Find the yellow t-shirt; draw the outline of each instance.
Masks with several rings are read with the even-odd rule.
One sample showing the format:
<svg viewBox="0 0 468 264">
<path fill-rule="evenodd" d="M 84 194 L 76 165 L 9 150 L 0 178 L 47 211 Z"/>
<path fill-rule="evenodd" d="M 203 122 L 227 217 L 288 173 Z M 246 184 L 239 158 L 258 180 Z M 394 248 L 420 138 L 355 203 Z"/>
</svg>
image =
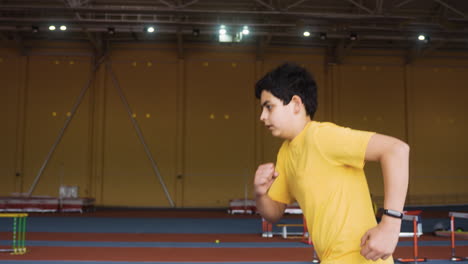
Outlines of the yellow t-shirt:
<svg viewBox="0 0 468 264">
<path fill-rule="evenodd" d="M 269 190 L 269 195 L 273 200 L 287 204 L 297 201 L 302 209 L 307 222 L 308 229 L 311 234 L 313 244 L 322 264 L 394 263 L 392 258 L 375 262 L 365 259 L 360 253 L 360 241 L 365 232 L 377 225 L 364 172 L 365 152 L 370 138 L 374 133 L 349 129 L 330 123 L 322 123 L 313 121 L 308 123 L 302 132 L 291 141 L 285 141 L 279 150 L 276 167 L 279 175 Z"/>
</svg>

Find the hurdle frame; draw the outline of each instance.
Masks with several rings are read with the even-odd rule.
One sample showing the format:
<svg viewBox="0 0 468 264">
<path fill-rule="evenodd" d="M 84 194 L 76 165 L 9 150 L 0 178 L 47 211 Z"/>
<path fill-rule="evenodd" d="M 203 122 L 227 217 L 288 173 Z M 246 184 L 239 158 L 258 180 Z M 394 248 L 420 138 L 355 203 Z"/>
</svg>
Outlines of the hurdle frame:
<svg viewBox="0 0 468 264">
<path fill-rule="evenodd" d="M 13 222 L 12 239 L 12 248 L 0 249 L 0 253 L 5 252 L 11 252 L 12 255 L 21 255 L 26 253 L 27 251 L 25 244 L 26 224 L 26 220 L 29 214 L 23 213 L 0 213 L 0 218 L 12 218 Z"/>
<path fill-rule="evenodd" d="M 449 212 L 450 221 L 451 251 L 451 256 L 450 261 L 455 262 L 468 261 L 468 257 L 462 257 L 456 256 L 455 241 L 455 218 L 459 218 L 468 219 L 468 213 L 456 212 Z"/>
<path fill-rule="evenodd" d="M 413 238 L 413 258 L 400 258 L 396 259 L 397 262 L 404 263 L 414 263 L 416 264 L 420 262 L 426 262 L 427 258 L 423 258 L 419 257 L 418 242 L 418 237 L 423 234 L 422 229 L 422 225 L 420 219 L 420 215 L 422 211 L 407 211 L 404 215 L 402 219 L 402 220 L 407 221 L 412 221 L 413 225 L 413 232 L 400 232 L 400 237 L 409 237 L 409 234 L 412 234 Z"/>
<path fill-rule="evenodd" d="M 268 221 L 262 217 L 262 237 L 271 238 L 275 235 L 280 235 L 284 239 L 288 239 L 288 234 L 295 235 L 294 237 L 289 236 L 289 238 L 301 239 L 301 242 L 312 246 L 313 250 L 313 258 L 312 263 L 320 263 L 320 259 L 318 257 L 309 232 L 308 233 L 307 223 L 305 218 L 303 215 L 303 224 L 278 224 L 275 226 L 282 228 L 282 232 L 272 232 L 273 224 Z M 298 227 L 303 226 L 303 232 L 287 232 L 287 227 Z"/>
</svg>

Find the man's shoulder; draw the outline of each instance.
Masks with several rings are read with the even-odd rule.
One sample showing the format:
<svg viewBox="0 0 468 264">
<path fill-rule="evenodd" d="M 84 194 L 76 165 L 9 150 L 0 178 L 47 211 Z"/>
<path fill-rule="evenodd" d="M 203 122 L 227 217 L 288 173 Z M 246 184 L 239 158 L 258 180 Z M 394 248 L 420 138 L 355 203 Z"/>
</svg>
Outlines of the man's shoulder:
<svg viewBox="0 0 468 264">
<path fill-rule="evenodd" d="M 314 121 L 312 124 L 311 128 L 309 131 L 309 133 L 317 134 L 318 133 L 322 133 L 322 132 L 326 134 L 328 132 L 338 129 L 343 128 L 343 127 L 332 122 L 322 122 Z"/>
<path fill-rule="evenodd" d="M 356 133 L 351 133 L 354 131 L 359 131 L 348 127 L 344 126 L 331 122 L 315 122 L 312 129 L 311 128 L 308 134 L 308 138 L 313 140 L 313 142 L 328 142 L 333 145 L 338 143 L 343 137 L 347 138 L 356 135 Z"/>
<path fill-rule="evenodd" d="M 341 127 L 341 126 L 337 124 L 330 121 L 314 121 L 312 122 L 314 127 L 319 128 L 336 127 Z"/>
<path fill-rule="evenodd" d="M 312 127 L 313 127 L 313 131 L 317 132 L 318 131 L 323 132 L 325 133 L 334 131 L 339 132 L 343 132 L 353 130 L 354 130 L 358 131 L 354 128 L 342 125 L 327 121 L 322 122 L 314 121 Z"/>
</svg>

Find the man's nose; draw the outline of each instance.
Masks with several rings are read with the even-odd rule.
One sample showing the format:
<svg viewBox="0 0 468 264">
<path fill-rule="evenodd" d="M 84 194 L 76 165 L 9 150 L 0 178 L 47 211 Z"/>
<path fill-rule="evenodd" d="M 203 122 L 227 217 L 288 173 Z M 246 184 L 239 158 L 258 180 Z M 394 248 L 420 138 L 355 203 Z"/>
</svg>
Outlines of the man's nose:
<svg viewBox="0 0 468 264">
<path fill-rule="evenodd" d="M 265 110 L 262 110 L 262 112 L 260 116 L 260 121 L 264 122 L 266 119 L 266 115 Z"/>
</svg>

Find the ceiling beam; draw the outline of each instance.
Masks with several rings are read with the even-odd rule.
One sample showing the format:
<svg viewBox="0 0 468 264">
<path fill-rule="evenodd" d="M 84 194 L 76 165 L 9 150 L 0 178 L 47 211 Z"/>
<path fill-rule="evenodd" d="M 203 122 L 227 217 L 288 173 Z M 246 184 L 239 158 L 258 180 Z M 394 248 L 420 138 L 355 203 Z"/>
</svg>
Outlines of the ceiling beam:
<svg viewBox="0 0 468 264">
<path fill-rule="evenodd" d="M 132 31 L 131 34 L 133 38 L 135 41 L 139 41 L 139 38 L 137 33 Z"/>
<path fill-rule="evenodd" d="M 417 43 L 409 49 L 408 50 L 405 57 L 405 63 L 408 65 L 413 64 L 417 57 L 419 57 L 422 51 L 422 45 L 421 43 Z"/>
<path fill-rule="evenodd" d="M 370 14 L 374 14 L 374 12 L 370 9 L 359 3 L 353 0 L 346 0 L 349 2 L 353 4 L 363 10 L 364 10 Z"/>
<path fill-rule="evenodd" d="M 179 28 L 177 32 L 177 42 L 178 54 L 178 58 L 182 60 L 185 58 L 184 49 L 184 44 L 182 32 L 180 28 Z"/>
<path fill-rule="evenodd" d="M 333 50 L 333 61 L 338 64 L 340 64 L 343 62 L 344 58 L 345 41 L 340 39 Z"/>
<path fill-rule="evenodd" d="M 0 32 L 0 46 L 5 46 L 5 47 L 9 45 L 7 44 L 11 41 L 10 40 L 6 33 L 2 32 Z"/>
<path fill-rule="evenodd" d="M 7 33 L 1 32 L 0 33 L 0 40 L 4 41 L 8 41 L 9 39 L 7 35 L 5 34 Z"/>
<path fill-rule="evenodd" d="M 264 60 L 265 51 L 271 42 L 272 38 L 272 36 L 273 35 L 269 34 L 266 36 L 259 36 L 257 44 L 257 53 L 256 51 L 257 56 L 257 60 L 261 61 Z"/>
<path fill-rule="evenodd" d="M 61 6 L 50 6 L 30 5 L 26 6 L 16 5 L 0 5 L 0 11 L 8 11 L 19 12 L 17 11 L 30 12 L 34 11 L 41 12 L 53 12 L 62 13 L 62 16 L 66 16 L 67 12 L 73 12 L 101 14 L 106 13 L 122 14 L 124 12 L 125 14 L 154 15 L 162 14 L 167 15 L 193 15 L 197 14 L 202 15 L 219 15 L 221 14 L 241 16 L 250 16 L 254 15 L 258 16 L 265 15 L 281 15 L 296 16 L 296 18 L 339 19 L 385 19 L 386 21 L 393 20 L 411 20 L 415 21 L 422 18 L 411 15 L 383 15 L 373 14 L 373 11 L 365 7 L 370 14 L 353 14 L 341 12 L 340 13 L 326 12 L 307 12 L 303 11 L 287 12 L 276 10 L 257 11 L 253 10 L 213 9 L 178 9 L 147 7 L 128 7 L 124 10 L 120 7 L 116 6 L 98 7 L 76 7 L 71 9 Z M 351 1 L 356 2 L 353 0 L 346 0 Z"/>
<path fill-rule="evenodd" d="M 420 54 L 420 57 L 423 57 L 428 56 L 433 53 L 438 49 L 442 48 L 445 44 L 446 46 L 446 41 L 439 41 L 437 42 L 431 42 L 431 45 L 425 49 L 422 50 Z"/>
<path fill-rule="evenodd" d="M 171 9 L 182 9 L 194 4 L 198 2 L 200 1 L 198 0 L 193 0 L 189 2 L 184 4 L 182 1 L 178 0 L 175 4 L 171 3 L 166 0 L 160 0 L 158 1 L 162 3 Z"/>
<path fill-rule="evenodd" d="M 13 37 L 19 52 L 22 56 L 25 56 L 26 54 L 26 46 L 25 48 L 23 37 L 18 33 L 20 32 L 13 32 Z"/>
</svg>

